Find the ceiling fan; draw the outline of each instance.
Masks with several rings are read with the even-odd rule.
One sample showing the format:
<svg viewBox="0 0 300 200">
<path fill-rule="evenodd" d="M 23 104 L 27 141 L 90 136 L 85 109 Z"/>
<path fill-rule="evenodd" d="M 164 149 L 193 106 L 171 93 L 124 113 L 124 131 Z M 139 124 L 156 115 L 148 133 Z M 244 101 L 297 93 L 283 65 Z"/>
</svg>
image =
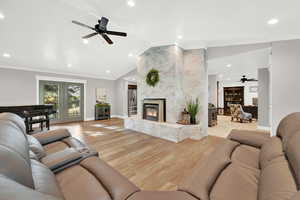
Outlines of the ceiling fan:
<svg viewBox="0 0 300 200">
<path fill-rule="evenodd" d="M 90 26 L 74 20 L 73 19 L 72 23 L 79 25 L 83 27 L 88 28 L 94 31 L 93 33 L 87 35 L 82 37 L 83 39 L 87 39 L 92 37 L 98 35 L 98 34 L 102 36 L 109 45 L 113 44 L 113 42 L 108 36 L 108 35 L 112 35 L 126 37 L 127 35 L 127 33 L 121 32 L 111 31 L 107 30 L 107 25 L 109 21 L 109 19 L 102 17 L 99 21 L 98 19 L 98 24 L 97 24 L 93 27 Z"/>
<path fill-rule="evenodd" d="M 245 83 L 246 82 L 254 82 L 259 80 L 252 78 L 250 79 L 246 78 L 246 75 L 243 75 L 239 82 Z"/>
</svg>

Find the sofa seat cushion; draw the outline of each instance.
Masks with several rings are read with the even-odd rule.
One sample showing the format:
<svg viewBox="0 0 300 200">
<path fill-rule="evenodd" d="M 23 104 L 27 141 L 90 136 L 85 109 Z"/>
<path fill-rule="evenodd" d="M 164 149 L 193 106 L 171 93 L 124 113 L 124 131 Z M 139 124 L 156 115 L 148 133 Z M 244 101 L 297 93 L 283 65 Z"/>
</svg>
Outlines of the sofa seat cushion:
<svg viewBox="0 0 300 200">
<path fill-rule="evenodd" d="M 259 183 L 258 200 L 290 200 L 297 192 L 297 188 L 296 183 L 290 170 L 289 165 L 287 161 L 284 156 L 277 158 L 270 162 L 266 167 L 262 169 L 261 174 L 259 181 Z"/>
<path fill-rule="evenodd" d="M 135 192 L 139 191 L 139 189 L 120 174 L 97 157 L 90 157 L 85 159 L 81 163 L 66 169 L 56 174 L 56 178 L 58 181 L 61 188 L 63 194 L 66 200 L 100 200 L 125 200 Z"/>
<path fill-rule="evenodd" d="M 245 145 L 241 145 L 236 148 L 231 157 L 231 159 L 233 163 L 237 162 L 244 165 L 255 168 L 255 169 L 259 169 L 259 160 L 260 150 L 257 148 Z"/>
<path fill-rule="evenodd" d="M 234 200 L 257 200 L 258 182 L 260 171 L 254 168 L 245 166 L 238 163 L 232 163 L 225 169 L 216 181 L 211 191 L 210 196 L 210 200 L 223 200 L 227 199 Z"/>
<path fill-rule="evenodd" d="M 47 155 L 55 153 L 61 151 L 65 150 L 65 149 L 70 147 L 65 143 L 61 141 L 56 141 L 58 142 L 51 143 L 43 146 L 45 151 Z"/>
<path fill-rule="evenodd" d="M 57 174 L 56 173 L 56 178 L 61 188 L 63 194 L 66 200 L 100 200 L 98 199 L 105 200 L 111 200 L 110 196 L 106 190 L 104 188 L 101 183 L 93 174 L 83 167 L 79 165 L 75 165 L 75 166 L 68 168 L 61 172 Z"/>
<path fill-rule="evenodd" d="M 185 192 L 179 191 L 141 191 L 143 192 L 138 192 L 129 197 L 128 200 L 199 200 Z"/>
</svg>

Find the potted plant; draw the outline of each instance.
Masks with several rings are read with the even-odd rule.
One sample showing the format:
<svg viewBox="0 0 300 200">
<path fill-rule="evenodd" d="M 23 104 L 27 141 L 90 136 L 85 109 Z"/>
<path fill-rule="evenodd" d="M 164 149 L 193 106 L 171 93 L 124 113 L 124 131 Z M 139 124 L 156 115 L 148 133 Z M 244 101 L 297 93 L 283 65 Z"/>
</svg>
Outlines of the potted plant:
<svg viewBox="0 0 300 200">
<path fill-rule="evenodd" d="M 196 124 L 196 117 L 199 111 L 199 100 L 197 97 L 195 101 L 193 100 L 188 101 L 187 104 L 187 111 L 189 112 L 190 116 L 190 123 L 192 124 Z"/>
</svg>

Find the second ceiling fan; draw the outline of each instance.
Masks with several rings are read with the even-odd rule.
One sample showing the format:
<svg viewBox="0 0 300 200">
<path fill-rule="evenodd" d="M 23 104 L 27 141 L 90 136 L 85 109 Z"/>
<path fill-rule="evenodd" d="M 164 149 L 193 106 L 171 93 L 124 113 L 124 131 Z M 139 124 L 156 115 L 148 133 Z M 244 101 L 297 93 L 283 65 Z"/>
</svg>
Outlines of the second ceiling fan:
<svg viewBox="0 0 300 200">
<path fill-rule="evenodd" d="M 98 35 L 98 34 L 102 36 L 109 45 L 113 44 L 113 42 L 108 36 L 108 35 L 112 35 L 126 37 L 127 35 L 127 33 L 123 32 L 111 31 L 107 30 L 107 27 L 109 20 L 108 18 L 102 17 L 99 21 L 98 19 L 98 24 L 97 24 L 93 27 L 90 26 L 74 20 L 73 19 L 72 23 L 79 25 L 83 27 L 88 28 L 94 31 L 93 33 L 87 35 L 82 37 L 83 39 L 87 39 L 92 37 Z"/>
</svg>

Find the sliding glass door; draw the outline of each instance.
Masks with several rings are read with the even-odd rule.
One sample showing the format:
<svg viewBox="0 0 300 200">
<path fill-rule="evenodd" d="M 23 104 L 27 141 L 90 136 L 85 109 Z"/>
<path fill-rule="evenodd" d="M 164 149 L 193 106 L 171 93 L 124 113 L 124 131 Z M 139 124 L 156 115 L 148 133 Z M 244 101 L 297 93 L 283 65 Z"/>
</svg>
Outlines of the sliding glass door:
<svg viewBox="0 0 300 200">
<path fill-rule="evenodd" d="M 84 119 L 84 101 L 84 89 L 83 84 L 79 83 L 55 82 L 57 81 L 47 81 L 39 80 L 39 104 L 52 104 L 57 109 L 57 113 L 51 117 L 54 122 L 61 122 L 80 121 Z"/>
</svg>

